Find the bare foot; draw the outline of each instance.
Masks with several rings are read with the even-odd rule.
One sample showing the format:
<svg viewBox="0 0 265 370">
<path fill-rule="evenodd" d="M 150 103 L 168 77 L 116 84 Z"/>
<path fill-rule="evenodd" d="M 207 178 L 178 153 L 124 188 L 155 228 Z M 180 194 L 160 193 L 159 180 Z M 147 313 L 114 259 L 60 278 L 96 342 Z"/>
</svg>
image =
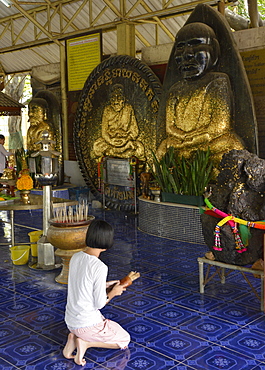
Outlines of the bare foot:
<svg viewBox="0 0 265 370">
<path fill-rule="evenodd" d="M 75 356 L 74 357 L 73 352 L 76 348 L 76 337 L 73 333 L 69 333 L 67 342 L 63 350 L 63 354 L 65 358 L 69 359 L 73 359 Z"/>
<path fill-rule="evenodd" d="M 76 355 L 74 358 L 74 362 L 79 365 L 84 366 L 86 363 L 86 361 L 84 357 L 83 357 L 89 345 L 89 343 L 85 341 L 80 338 L 77 337 L 76 339 L 76 343 L 77 351 Z"/>
</svg>

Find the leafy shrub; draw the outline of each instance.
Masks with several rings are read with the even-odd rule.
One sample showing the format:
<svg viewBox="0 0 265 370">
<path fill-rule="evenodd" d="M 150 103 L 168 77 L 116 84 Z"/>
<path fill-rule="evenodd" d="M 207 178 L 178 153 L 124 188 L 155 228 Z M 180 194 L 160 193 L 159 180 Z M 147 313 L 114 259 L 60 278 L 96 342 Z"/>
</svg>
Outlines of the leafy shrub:
<svg viewBox="0 0 265 370">
<path fill-rule="evenodd" d="M 203 151 L 199 149 L 195 151 L 189 159 L 182 157 L 180 158 L 176 150 L 171 146 L 159 162 L 154 152 L 152 152 L 153 160 L 153 164 L 149 165 L 154 178 L 159 185 L 162 192 L 172 193 L 186 195 L 202 195 L 207 186 L 213 178 L 213 163 L 211 159 L 211 153 L 209 147 L 207 151 Z"/>
</svg>

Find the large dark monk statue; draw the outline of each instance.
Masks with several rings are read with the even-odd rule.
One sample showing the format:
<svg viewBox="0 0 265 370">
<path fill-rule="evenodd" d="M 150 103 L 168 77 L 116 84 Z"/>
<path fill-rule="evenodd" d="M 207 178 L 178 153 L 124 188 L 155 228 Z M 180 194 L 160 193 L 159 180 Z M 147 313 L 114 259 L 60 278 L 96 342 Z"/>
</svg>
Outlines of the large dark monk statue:
<svg viewBox="0 0 265 370">
<path fill-rule="evenodd" d="M 178 149 L 180 155 L 188 157 L 192 151 L 198 149 L 207 150 L 208 146 L 210 147 L 215 159 L 219 162 L 223 154 L 233 149 L 243 149 L 243 144 L 239 138 L 232 130 L 233 108 L 233 98 L 229 78 L 225 73 L 211 71 L 217 62 L 219 55 L 219 45 L 214 32 L 210 27 L 205 24 L 196 22 L 184 26 L 178 33 L 176 39 L 175 57 L 177 73 L 183 78 L 171 87 L 166 105 L 166 131 L 168 136 L 161 144 L 158 150 L 158 156 L 161 157 L 168 147 L 172 146 Z"/>
<path fill-rule="evenodd" d="M 194 11 L 185 25 L 177 34 L 175 43 L 169 61 L 164 84 L 163 98 L 160 109 L 160 124 L 166 123 L 165 135 L 157 151 L 159 159 L 171 145 L 175 147 L 182 156 L 189 157 L 192 151 L 199 149 L 206 150 L 210 147 L 215 162 L 219 163 L 223 155 L 233 149 L 241 149 L 246 148 L 253 152 L 257 152 L 255 118 L 251 106 L 252 102 L 247 80 L 240 57 L 235 50 L 235 46 L 228 30 L 217 12 L 205 5 L 199 5 Z M 228 52 L 232 61 L 240 72 L 235 71 L 224 68 L 224 61 L 229 64 L 228 58 L 223 56 Z M 225 39 L 227 50 L 223 47 Z M 248 107 L 248 113 L 244 115 Z M 241 86 L 241 90 L 236 86 Z"/>
</svg>

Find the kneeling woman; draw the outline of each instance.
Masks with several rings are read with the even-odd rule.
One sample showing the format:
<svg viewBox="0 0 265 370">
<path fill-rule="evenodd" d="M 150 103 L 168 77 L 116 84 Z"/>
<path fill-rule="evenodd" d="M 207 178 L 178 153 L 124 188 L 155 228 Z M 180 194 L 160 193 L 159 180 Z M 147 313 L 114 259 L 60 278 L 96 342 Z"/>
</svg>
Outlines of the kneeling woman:
<svg viewBox="0 0 265 370">
<path fill-rule="evenodd" d="M 86 249 L 73 255 L 70 262 L 68 282 L 68 292 L 65 316 L 65 321 L 69 331 L 68 339 L 63 351 L 64 358 L 73 359 L 76 364 L 84 366 L 86 362 L 84 358 L 85 353 L 88 348 L 93 347 L 119 349 L 126 349 L 130 340 L 130 336 L 120 325 L 113 321 L 104 318 L 100 311 L 114 296 L 121 295 L 126 289 L 120 285 L 119 280 L 106 283 L 108 268 L 99 258 L 101 252 L 105 251 L 111 248 L 113 244 L 114 231 L 111 225 L 102 220 L 94 220 L 89 226 L 86 237 Z M 106 296 L 106 288 L 114 283 L 115 284 L 112 290 Z M 77 349 L 76 355 L 72 354 L 75 349 Z"/>
</svg>

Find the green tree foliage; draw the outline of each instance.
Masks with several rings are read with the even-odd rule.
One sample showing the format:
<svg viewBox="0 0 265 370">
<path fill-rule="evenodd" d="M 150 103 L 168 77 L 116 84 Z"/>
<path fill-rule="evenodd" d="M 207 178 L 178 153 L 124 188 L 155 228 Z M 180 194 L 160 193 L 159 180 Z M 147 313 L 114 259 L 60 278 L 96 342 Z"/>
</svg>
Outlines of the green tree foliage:
<svg viewBox="0 0 265 370">
<path fill-rule="evenodd" d="M 258 3 L 258 10 L 260 14 L 262 20 L 265 20 L 265 0 L 260 0 Z"/>
<path fill-rule="evenodd" d="M 243 17 L 249 19 L 249 17 L 247 5 L 247 1 L 245 0 L 238 0 L 236 4 L 236 6 L 231 7 L 231 11 L 232 10 L 236 9 L 237 14 L 238 14 Z M 265 0 L 258 0 L 258 10 L 262 20 L 265 20 Z"/>
</svg>

